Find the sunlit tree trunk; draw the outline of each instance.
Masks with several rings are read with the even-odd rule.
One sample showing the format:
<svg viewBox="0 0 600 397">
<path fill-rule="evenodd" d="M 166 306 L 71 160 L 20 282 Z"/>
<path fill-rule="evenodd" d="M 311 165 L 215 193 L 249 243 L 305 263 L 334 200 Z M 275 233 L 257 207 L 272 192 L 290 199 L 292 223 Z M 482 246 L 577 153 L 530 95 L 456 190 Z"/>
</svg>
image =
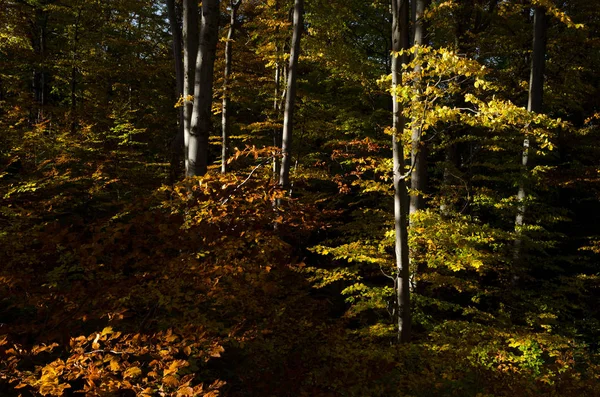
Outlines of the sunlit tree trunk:
<svg viewBox="0 0 600 397">
<path fill-rule="evenodd" d="M 191 131 L 191 117 L 193 109 L 193 103 L 194 87 L 196 60 L 197 56 L 199 35 L 198 26 L 198 14 L 199 12 L 197 0 L 183 0 L 183 71 L 184 75 L 183 88 L 184 105 L 183 110 L 184 146 L 184 153 L 186 173 L 189 166 L 188 161 L 189 138 Z"/>
<path fill-rule="evenodd" d="M 534 10 L 534 18 L 533 51 L 531 63 L 529 91 L 528 106 L 528 111 L 538 113 L 542 112 L 543 87 L 546 50 L 546 33 L 547 25 L 546 16 L 544 8 L 537 6 Z M 519 185 L 517 199 L 519 204 L 515 221 L 515 225 L 517 236 L 515 240 L 514 253 L 514 259 L 516 264 L 520 259 L 522 246 L 522 240 L 521 235 L 526 209 L 525 199 L 526 195 L 525 177 L 527 172 L 529 157 L 530 138 L 526 137 L 523 142 L 522 165 L 522 178 Z"/>
<path fill-rule="evenodd" d="M 199 44 L 197 56 L 194 83 L 194 99 L 190 131 L 188 141 L 188 158 L 186 172 L 187 176 L 200 176 L 207 173 L 208 157 L 209 134 L 211 127 L 211 117 L 213 86 L 214 64 L 218 39 L 219 7 L 219 0 L 204 0 L 202 4 L 202 13 Z"/>
<path fill-rule="evenodd" d="M 280 99 L 279 98 L 280 93 L 279 92 L 281 76 L 281 68 L 279 64 L 280 63 L 276 63 L 274 81 L 275 88 L 274 89 L 274 95 L 273 106 L 274 120 L 278 120 L 279 116 L 280 107 L 279 106 Z M 275 181 L 278 181 L 280 168 L 279 166 L 280 164 L 278 156 L 273 156 L 273 162 L 272 167 L 273 177 Z M 273 145 L 279 149 L 281 145 L 281 130 L 277 128 L 274 128 L 273 133 Z"/>
<path fill-rule="evenodd" d="M 172 45 L 176 76 L 176 86 L 178 101 L 183 95 L 183 86 L 184 76 L 182 54 L 182 35 L 176 12 L 175 0 L 167 0 L 167 7 L 171 31 L 173 40 Z M 179 108 L 178 117 L 179 117 L 178 126 L 178 131 L 171 143 L 171 183 L 174 183 L 177 170 L 177 164 L 179 161 L 181 148 L 184 141 L 184 106 Z"/>
<path fill-rule="evenodd" d="M 411 184 L 410 207 L 409 212 L 411 215 L 420 210 L 424 210 L 424 201 L 423 194 L 426 188 L 427 167 L 426 158 L 426 146 L 422 139 L 422 128 L 413 122 L 411 142 L 411 161 L 414 168 L 411 174 Z M 413 45 L 420 46 L 426 44 L 426 26 L 423 18 L 425 9 L 429 1 L 427 0 L 413 0 L 413 14 L 414 32 Z M 421 67 L 418 63 L 414 69 L 416 76 L 420 76 Z M 419 77 L 414 82 L 415 86 L 419 86 Z M 419 93 L 417 93 L 417 101 L 419 101 Z M 418 51 L 414 56 L 418 58 Z"/>
<path fill-rule="evenodd" d="M 237 10 L 241 3 L 241 0 L 235 2 L 231 1 L 230 4 L 230 24 L 226 43 L 225 44 L 225 64 L 223 86 L 222 111 L 222 151 L 221 174 L 226 172 L 228 152 L 229 138 L 229 131 L 230 127 L 229 122 L 229 105 L 230 101 L 229 94 L 229 80 L 231 71 L 232 57 L 232 49 L 235 32 L 235 27 L 237 14 Z"/>
<path fill-rule="evenodd" d="M 283 126 L 282 137 L 282 158 L 279 183 L 284 189 L 289 187 L 289 177 L 291 162 L 291 155 L 294 109 L 296 92 L 297 70 L 300 47 L 300 40 L 303 27 L 304 0 L 295 0 L 294 4 L 293 25 L 293 31 L 288 73 L 286 94 Z"/>
<path fill-rule="evenodd" d="M 394 132 L 392 138 L 393 160 L 394 206 L 396 273 L 396 311 L 398 330 L 398 341 L 407 343 L 410 339 L 411 327 L 410 294 L 410 278 L 408 243 L 408 194 L 404 175 L 405 171 L 403 151 L 401 136 L 405 123 L 400 102 L 398 101 L 397 90 L 402 84 L 402 63 L 407 61 L 407 56 L 393 56 L 391 65 L 392 73 L 393 111 L 392 110 L 393 122 L 392 126 Z M 409 48 L 409 5 L 408 0 L 392 0 L 392 51 L 397 52 Z"/>
<path fill-rule="evenodd" d="M 279 51 L 281 50 L 277 44 L 275 47 L 275 65 L 274 82 L 273 117 L 276 122 L 279 118 L 280 112 L 280 91 L 282 66 L 279 61 Z M 280 165 L 280 159 L 276 154 L 273 158 L 272 166 L 273 180 L 277 183 L 279 179 Z M 282 131 L 278 128 L 273 128 L 273 146 L 277 148 L 281 148 L 281 135 Z M 279 1 L 275 0 L 275 11 L 279 11 Z M 278 25 L 276 28 L 276 33 L 280 32 Z"/>
</svg>

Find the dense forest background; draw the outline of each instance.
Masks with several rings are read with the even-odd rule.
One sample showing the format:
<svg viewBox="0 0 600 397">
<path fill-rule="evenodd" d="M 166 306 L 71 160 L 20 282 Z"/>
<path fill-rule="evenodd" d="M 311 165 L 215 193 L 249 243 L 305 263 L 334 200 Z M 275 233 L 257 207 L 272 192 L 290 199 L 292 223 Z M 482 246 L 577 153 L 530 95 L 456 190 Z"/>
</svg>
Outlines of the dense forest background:
<svg viewBox="0 0 600 397">
<path fill-rule="evenodd" d="M 0 396 L 411 396 L 600 396 L 600 73 L 600 2 L 588 0 L 223 0 L 0 0 Z"/>
</svg>

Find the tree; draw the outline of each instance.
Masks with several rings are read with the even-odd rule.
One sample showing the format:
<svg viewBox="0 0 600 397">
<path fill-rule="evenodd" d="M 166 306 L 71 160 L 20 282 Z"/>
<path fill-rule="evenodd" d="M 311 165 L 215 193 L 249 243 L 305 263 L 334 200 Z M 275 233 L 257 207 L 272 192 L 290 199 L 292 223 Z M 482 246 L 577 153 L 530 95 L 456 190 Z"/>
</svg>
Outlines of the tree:
<svg viewBox="0 0 600 397">
<path fill-rule="evenodd" d="M 232 58 L 232 48 L 234 40 L 237 11 L 241 3 L 241 0 L 234 1 L 232 0 L 229 5 L 230 9 L 230 24 L 225 45 L 225 62 L 223 83 L 222 104 L 222 141 L 221 164 L 221 172 L 225 174 L 228 154 L 229 136 L 229 131 L 230 127 L 229 122 L 229 104 L 230 100 L 229 91 L 229 80 L 231 72 Z"/>
<path fill-rule="evenodd" d="M 184 110 L 185 106 L 184 91 L 184 75 L 182 53 L 182 37 L 181 30 L 177 15 L 175 0 L 167 0 L 167 7 L 170 26 L 173 39 L 172 45 L 175 70 L 176 85 L 178 101 L 183 98 L 184 103 L 178 113 L 179 117 L 178 122 L 178 131 L 171 143 L 171 184 L 175 179 L 175 174 L 179 157 L 184 140 Z"/>
<path fill-rule="evenodd" d="M 540 6 L 534 7 L 533 40 L 533 51 L 531 61 L 528 104 L 527 108 L 528 112 L 541 113 L 542 109 L 544 74 L 546 51 L 546 13 L 544 8 Z M 522 165 L 522 177 L 519 186 L 517 198 L 519 204 L 515 221 L 515 225 L 517 236 L 515 240 L 514 255 L 515 263 L 520 259 L 522 241 L 521 236 L 526 209 L 526 191 L 524 178 L 527 173 L 530 143 L 530 138 L 526 136 L 523 142 Z"/>
<path fill-rule="evenodd" d="M 218 26 L 220 13 L 219 0 L 204 0 L 201 10 L 202 14 L 200 32 L 200 37 L 197 55 L 194 82 L 194 100 L 188 142 L 188 156 L 186 166 L 186 176 L 201 176 L 207 172 L 208 160 L 208 143 L 211 126 L 213 82 L 214 66 L 218 36 Z"/>
<path fill-rule="evenodd" d="M 410 276 L 408 242 L 408 195 L 406 185 L 403 148 L 401 138 L 405 125 L 405 121 L 398 96 L 398 92 L 402 85 L 402 63 L 408 64 L 407 53 L 401 52 L 409 49 L 408 39 L 409 35 L 409 5 L 408 0 L 392 0 L 392 50 L 393 54 L 392 65 L 392 97 L 393 101 L 392 130 L 394 201 L 395 247 L 396 263 L 396 312 L 398 328 L 398 340 L 402 342 L 409 342 L 411 333 L 410 290 Z"/>
<path fill-rule="evenodd" d="M 189 166 L 188 163 L 189 139 L 191 132 L 191 126 L 195 81 L 195 73 L 199 39 L 198 1 L 194 0 L 183 0 L 183 32 L 182 36 L 184 49 L 183 60 L 184 79 L 183 84 L 183 93 L 184 148 L 184 154 L 186 173 Z"/>
<path fill-rule="evenodd" d="M 300 43 L 301 35 L 303 30 L 304 0 L 295 0 L 294 4 L 293 19 L 293 30 L 288 71 L 284 114 L 284 118 L 282 134 L 282 157 L 279 184 L 282 188 L 287 189 L 289 185 L 289 177 L 291 162 L 291 157 L 294 109 L 296 96 L 297 75 L 298 61 L 300 53 Z"/>
<path fill-rule="evenodd" d="M 422 128 L 413 121 L 411 143 L 411 166 L 413 170 L 411 174 L 411 184 L 410 207 L 409 212 L 411 215 L 417 211 L 424 209 L 424 200 L 423 195 L 426 189 L 427 165 L 426 146 L 422 138 Z M 413 46 L 422 46 L 428 43 L 426 39 L 427 33 L 424 16 L 429 0 L 413 0 L 413 21 L 414 27 Z M 417 63 L 414 68 L 415 75 L 420 76 L 421 66 Z M 418 57 L 418 48 L 414 53 L 414 57 Z M 418 93 L 415 100 L 419 101 Z M 418 80 L 414 83 L 418 86 Z"/>
</svg>

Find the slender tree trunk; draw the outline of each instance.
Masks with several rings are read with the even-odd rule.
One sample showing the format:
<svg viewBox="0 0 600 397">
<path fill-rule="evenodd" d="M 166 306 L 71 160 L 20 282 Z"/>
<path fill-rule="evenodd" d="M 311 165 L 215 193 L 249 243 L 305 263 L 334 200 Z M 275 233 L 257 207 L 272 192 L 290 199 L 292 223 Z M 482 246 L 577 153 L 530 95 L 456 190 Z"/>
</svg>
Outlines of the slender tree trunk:
<svg viewBox="0 0 600 397">
<path fill-rule="evenodd" d="M 32 119 L 34 123 L 38 123 L 44 120 L 44 108 L 47 101 L 48 83 L 47 85 L 48 73 L 46 69 L 47 26 L 48 22 L 48 16 L 47 12 L 38 7 L 35 12 L 36 13 L 35 22 L 36 31 L 32 38 L 32 44 L 36 57 L 37 64 L 33 71 L 33 91 L 34 97 L 37 107 L 33 109 Z"/>
<path fill-rule="evenodd" d="M 452 211 L 453 201 L 451 197 L 452 191 L 452 187 L 453 171 L 456 171 L 457 167 L 457 148 L 455 143 L 451 142 L 445 147 L 444 154 L 444 158 L 442 186 L 440 190 L 440 212 L 443 217 L 448 217 Z"/>
<path fill-rule="evenodd" d="M 293 31 L 288 73 L 283 126 L 282 135 L 282 158 L 279 183 L 286 190 L 289 186 L 289 177 L 291 162 L 291 155 L 294 109 L 296 93 L 297 69 L 300 50 L 300 40 L 303 27 L 304 0 L 295 0 L 294 4 L 293 23 Z"/>
<path fill-rule="evenodd" d="M 279 120 L 281 107 L 280 104 L 280 92 L 282 69 L 282 65 L 280 62 L 279 56 L 280 50 L 283 54 L 283 48 L 281 48 L 279 44 L 275 44 L 275 62 L 274 85 L 273 110 L 273 119 L 275 122 Z M 272 167 L 273 181 L 278 184 L 280 169 L 280 158 L 276 154 L 273 158 Z M 282 132 L 280 128 L 274 127 L 272 132 L 273 138 L 273 146 L 277 148 L 281 148 L 281 134 Z M 279 7 L 279 1 L 275 0 L 275 13 L 278 15 Z M 276 36 L 275 40 L 278 40 L 279 26 L 275 26 Z"/>
<path fill-rule="evenodd" d="M 186 176 L 201 176 L 207 172 L 208 158 L 209 135 L 211 127 L 211 118 L 213 85 L 214 65 L 218 35 L 218 26 L 220 13 L 219 0 L 203 0 L 202 7 L 202 14 L 200 34 L 200 41 L 198 49 L 194 82 L 194 99 L 188 145 L 188 158 L 186 170 Z"/>
<path fill-rule="evenodd" d="M 274 120 L 278 120 L 280 112 L 279 100 L 279 92 L 281 76 L 281 67 L 277 61 L 275 69 L 274 84 L 274 93 L 273 108 Z M 278 156 L 274 156 L 273 159 L 272 169 L 273 175 L 273 180 L 278 182 L 280 169 L 280 162 Z M 277 128 L 274 128 L 273 133 L 273 146 L 277 148 L 281 148 L 281 130 Z M 278 51 L 277 47 L 275 51 Z"/>
<path fill-rule="evenodd" d="M 199 12 L 197 0 L 183 0 L 183 49 L 184 53 L 183 58 L 183 71 L 184 75 L 183 84 L 183 91 L 184 105 L 183 109 L 184 153 L 185 166 L 186 170 L 189 168 L 188 159 L 189 137 L 191 133 L 191 120 L 193 108 L 193 101 L 192 99 L 194 94 L 196 62 L 199 42 L 198 17 Z"/>
<path fill-rule="evenodd" d="M 178 21 L 175 0 L 167 0 L 167 7 L 173 41 L 172 46 L 176 76 L 176 86 L 178 101 L 183 95 L 183 84 L 184 76 L 182 54 L 182 36 L 180 27 Z M 177 166 L 184 140 L 184 106 L 179 108 L 178 117 L 178 131 L 171 143 L 171 157 L 170 172 L 171 184 L 175 183 L 175 176 L 177 172 Z"/>
<path fill-rule="evenodd" d="M 398 328 L 398 340 L 403 343 L 410 341 L 411 329 L 410 290 L 410 277 L 408 243 L 408 235 L 407 231 L 408 225 L 408 195 L 404 175 L 405 171 L 401 135 L 405 125 L 405 121 L 402 115 L 402 109 L 395 90 L 402 85 L 402 63 L 407 61 L 406 55 L 403 56 L 396 56 L 392 58 L 393 125 L 392 147 L 393 151 L 394 212 L 395 226 L 396 281 L 396 312 Z M 409 48 L 409 5 L 408 0 L 392 0 L 392 51 L 396 52 Z"/>
<path fill-rule="evenodd" d="M 72 48 L 71 71 L 71 85 L 70 116 L 69 114 L 70 122 L 70 130 L 73 135 L 76 129 L 76 100 L 77 78 L 77 53 L 79 38 L 79 27 L 81 15 L 81 8 L 79 8 L 75 22 Z"/>
<path fill-rule="evenodd" d="M 538 113 L 542 112 L 543 87 L 546 49 L 546 33 L 547 25 L 546 16 L 544 8 L 537 6 L 534 10 L 534 18 L 533 51 L 531 63 L 529 92 L 528 105 L 528 111 Z M 517 234 L 515 241 L 514 252 L 513 256 L 516 264 L 520 260 L 522 245 L 522 240 L 521 235 L 526 209 L 525 199 L 526 195 L 525 178 L 527 173 L 530 142 L 530 138 L 526 137 L 523 142 L 522 165 L 522 176 L 519 187 L 517 197 L 519 204 L 515 221 L 515 226 Z"/>
<path fill-rule="evenodd" d="M 426 188 L 427 169 L 426 156 L 426 147 L 422 137 L 422 130 L 413 119 L 413 124 L 411 140 L 411 162 L 414 167 L 411 177 L 411 184 L 410 207 L 409 212 L 411 215 L 420 210 L 424 209 L 424 201 L 423 194 Z M 426 27 L 423 19 L 428 0 L 413 0 L 413 12 L 414 30 L 413 45 L 418 46 L 426 45 Z M 417 64 L 414 69 L 415 75 L 420 76 L 421 66 Z M 413 84 L 418 87 L 421 78 L 417 77 Z M 417 102 L 420 97 L 420 92 L 417 92 Z M 416 52 L 414 57 L 418 57 L 418 52 Z"/>
<path fill-rule="evenodd" d="M 229 79 L 231 71 L 232 57 L 232 49 L 235 32 L 235 27 L 237 14 L 237 10 L 241 3 L 241 0 L 235 2 L 231 1 L 230 4 L 230 24 L 226 43 L 225 44 L 225 64 L 223 86 L 222 111 L 222 152 L 221 156 L 222 160 L 221 165 L 221 173 L 225 173 L 228 155 L 229 137 L 229 131 L 230 127 L 229 122 L 229 104 L 230 100 L 229 95 Z"/>
</svg>

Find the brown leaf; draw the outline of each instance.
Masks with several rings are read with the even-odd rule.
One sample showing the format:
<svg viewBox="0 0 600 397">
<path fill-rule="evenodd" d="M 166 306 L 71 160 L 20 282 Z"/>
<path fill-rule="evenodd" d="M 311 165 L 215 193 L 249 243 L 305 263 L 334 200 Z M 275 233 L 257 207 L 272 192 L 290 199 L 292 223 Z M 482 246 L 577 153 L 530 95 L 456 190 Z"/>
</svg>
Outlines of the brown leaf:
<svg viewBox="0 0 600 397">
<path fill-rule="evenodd" d="M 179 386 L 179 381 L 177 378 L 177 377 L 170 375 L 163 377 L 163 383 L 168 386 L 172 387 L 176 387 Z"/>
<path fill-rule="evenodd" d="M 187 386 L 183 387 L 181 387 L 177 392 L 176 397 L 193 397 L 194 395 L 194 391 L 191 387 Z"/>
</svg>

